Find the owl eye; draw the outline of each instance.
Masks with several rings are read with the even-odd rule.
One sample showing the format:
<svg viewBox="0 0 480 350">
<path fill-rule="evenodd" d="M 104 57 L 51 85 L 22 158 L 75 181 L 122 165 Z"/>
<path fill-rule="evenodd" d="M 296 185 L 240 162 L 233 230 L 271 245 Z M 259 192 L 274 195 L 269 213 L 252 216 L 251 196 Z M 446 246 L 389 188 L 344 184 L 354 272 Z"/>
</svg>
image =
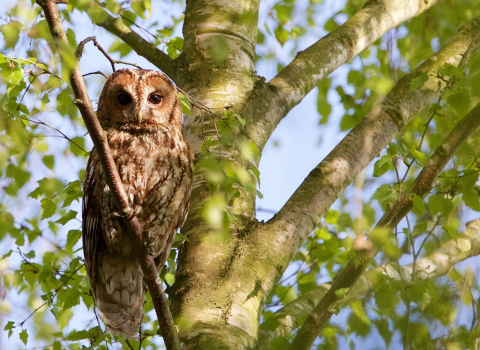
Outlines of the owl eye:
<svg viewBox="0 0 480 350">
<path fill-rule="evenodd" d="M 158 104 L 162 101 L 162 97 L 158 94 L 153 94 L 149 96 L 148 101 L 153 104 Z"/>
<path fill-rule="evenodd" d="M 123 106 L 125 106 L 129 104 L 132 100 L 132 99 L 130 95 L 125 93 L 121 93 L 118 97 L 118 102 Z"/>
</svg>

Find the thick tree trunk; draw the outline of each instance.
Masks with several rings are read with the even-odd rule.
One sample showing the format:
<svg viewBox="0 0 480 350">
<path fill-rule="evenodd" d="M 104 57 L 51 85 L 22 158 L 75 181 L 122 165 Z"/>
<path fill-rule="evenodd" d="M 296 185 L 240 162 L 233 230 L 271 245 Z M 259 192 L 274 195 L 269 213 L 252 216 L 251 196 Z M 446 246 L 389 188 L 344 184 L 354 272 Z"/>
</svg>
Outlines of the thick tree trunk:
<svg viewBox="0 0 480 350">
<path fill-rule="evenodd" d="M 261 300 L 256 295 L 248 296 L 252 289 L 246 287 L 239 281 L 229 278 L 232 257 L 242 253 L 236 249 L 247 228 L 255 223 L 255 194 L 244 192 L 235 200 L 231 209 L 237 220 L 231 224 L 228 238 L 214 231 L 199 217 L 203 201 L 213 194 L 205 187 L 205 180 L 201 174 L 195 175 L 189 218 L 182 232 L 188 239 L 180 248 L 176 280 L 171 296 L 174 316 L 179 327 L 179 335 L 186 349 L 242 349 L 252 346 L 258 331 L 258 322 Z M 225 107 L 241 112 L 256 79 L 254 63 L 259 2 L 255 0 L 215 1 L 187 1 L 186 13 L 183 31 L 185 40 L 183 52 L 179 59 L 183 78 L 177 83 L 186 91 L 220 115 Z M 185 119 L 185 130 L 191 141 L 197 160 L 201 158 L 201 151 L 204 138 L 210 136 L 216 138 L 215 123 L 223 123 L 207 114 L 202 117 L 198 109 L 194 107 L 192 115 Z M 235 158 L 239 152 L 235 149 L 229 153 L 222 150 L 222 156 Z M 214 147 L 209 150 L 214 153 L 220 151 Z M 245 135 L 238 135 L 240 141 Z"/>
</svg>

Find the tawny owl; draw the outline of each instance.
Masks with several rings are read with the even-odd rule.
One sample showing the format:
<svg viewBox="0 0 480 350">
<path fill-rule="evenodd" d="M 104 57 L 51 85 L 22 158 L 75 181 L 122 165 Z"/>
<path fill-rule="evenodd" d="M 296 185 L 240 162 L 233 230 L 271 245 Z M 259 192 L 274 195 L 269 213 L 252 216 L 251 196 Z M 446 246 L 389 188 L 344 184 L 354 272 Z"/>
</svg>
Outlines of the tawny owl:
<svg viewBox="0 0 480 350">
<path fill-rule="evenodd" d="M 100 123 L 107 136 L 119 174 L 129 198 L 130 206 L 135 209 L 144 234 L 145 242 L 159 269 L 165 263 L 175 238 L 176 232 L 184 223 L 189 205 L 192 179 L 193 156 L 190 147 L 183 134 L 181 107 L 175 86 L 165 74 L 150 70 L 125 69 L 117 71 L 110 76 L 103 89 L 99 101 L 97 115 Z M 104 178 L 101 165 L 94 148 L 88 161 L 84 186 L 83 207 L 83 245 L 87 271 L 100 314 L 113 334 L 121 334 L 130 337 L 138 333 L 141 323 L 145 290 L 142 271 L 131 240 Z"/>
</svg>

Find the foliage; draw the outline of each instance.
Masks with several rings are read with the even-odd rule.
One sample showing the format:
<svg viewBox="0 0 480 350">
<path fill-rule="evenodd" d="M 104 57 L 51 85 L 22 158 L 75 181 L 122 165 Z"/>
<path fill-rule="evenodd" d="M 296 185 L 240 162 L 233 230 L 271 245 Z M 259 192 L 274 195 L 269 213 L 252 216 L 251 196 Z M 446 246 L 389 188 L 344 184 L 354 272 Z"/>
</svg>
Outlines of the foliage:
<svg viewBox="0 0 480 350">
<path fill-rule="evenodd" d="M 86 161 L 91 145 L 68 82 L 68 73 L 75 60 L 73 53 L 86 31 L 81 27 L 105 21 L 105 13 L 118 15 L 129 28 L 140 30 L 148 39 L 172 58 L 181 57 L 184 41 L 180 33 L 184 18 L 182 2 L 171 3 L 171 9 L 162 13 L 151 0 L 93 2 L 73 0 L 59 7 L 70 46 L 58 48 L 58 56 L 48 47 L 51 37 L 39 6 L 33 2 L 23 0 L 10 4 L 2 16 L 0 28 L 4 41 L 0 55 L 0 237 L 2 258 L 0 262 L 1 318 L 6 336 L 15 346 L 42 347 L 56 349 L 109 348 L 111 344 L 146 348 L 158 345 L 158 324 L 152 312 L 153 306 L 147 295 L 142 339 L 129 341 L 102 331 L 106 328 L 93 311 L 94 303 L 85 271 L 81 246 L 80 204 Z M 376 221 L 413 181 L 446 136 L 480 99 L 479 78 L 480 53 L 474 52 L 468 63 L 457 67 L 448 64 L 438 69 L 437 75 L 448 83 L 439 98 L 417 115 L 366 170 L 364 184 L 360 179 L 343 194 L 304 243 L 266 303 L 262 314 L 263 328 L 273 331 L 281 325 L 273 316 L 277 310 L 336 277 L 351 259 L 358 258 L 352 249 L 358 238 L 367 235 L 381 251 L 371 268 L 384 264 L 405 265 L 435 252 L 445 241 L 456 240 L 466 221 L 477 218 L 480 211 L 478 180 L 480 168 L 480 140 L 478 134 L 466 140 L 437 180 L 431 193 L 426 198 L 414 197 L 414 208 L 406 220 L 397 227 L 394 234 L 372 231 Z M 340 290 L 336 297 L 343 299 L 330 309 L 340 316 L 321 332 L 318 349 L 352 348 L 382 339 L 386 347 L 398 348 L 400 344 L 421 349 L 473 349 L 480 332 L 478 312 L 479 283 L 474 268 L 465 264 L 452 269 L 447 276 L 426 280 L 414 275 L 411 283 L 378 273 L 367 294 L 357 297 L 349 296 L 350 290 Z M 352 129 L 392 88 L 397 82 L 446 43 L 463 24 L 480 14 L 480 6 L 473 1 L 453 0 L 441 2 L 425 13 L 391 31 L 329 78 L 323 79 L 317 86 L 318 123 L 338 134 Z M 202 204 L 201 219 L 219 234 L 220 242 L 229 232 L 230 224 L 239 218 L 231 209 L 232 201 L 246 191 L 260 197 L 259 148 L 244 137 L 246 119 L 233 109 L 210 109 L 181 94 L 183 113 L 188 114 L 195 108 L 201 109 L 202 123 L 207 120 L 215 129 L 202 135 L 202 150 L 196 164 L 196 175 L 204 177 L 210 195 Z M 285 1 L 275 2 L 262 12 L 257 37 L 257 65 L 276 63 L 279 72 L 306 42 L 333 30 L 363 7 L 362 1 L 350 0 L 338 11 L 334 1 Z M 111 34 L 101 34 L 113 58 L 136 60 L 131 47 Z M 169 286 L 175 281 L 176 253 L 174 249 L 160 275 Z M 86 77 L 92 98 L 97 95 L 103 78 Z M 272 343 L 271 349 L 282 349 L 289 345 L 290 336 L 279 335 Z M 420 75 L 411 82 L 412 91 L 422 85 L 428 77 Z M 175 244 L 176 248 L 186 238 L 179 234 Z M 302 324 L 308 314 L 301 314 L 298 323 Z M 87 67 L 96 71 L 96 62 Z"/>
</svg>

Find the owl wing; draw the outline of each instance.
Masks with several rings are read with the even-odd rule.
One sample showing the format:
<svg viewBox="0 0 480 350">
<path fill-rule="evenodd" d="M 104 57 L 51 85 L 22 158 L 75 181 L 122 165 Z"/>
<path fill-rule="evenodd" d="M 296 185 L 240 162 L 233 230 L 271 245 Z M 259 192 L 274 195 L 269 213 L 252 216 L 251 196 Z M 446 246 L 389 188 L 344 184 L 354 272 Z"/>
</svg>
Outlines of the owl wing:
<svg viewBox="0 0 480 350">
<path fill-rule="evenodd" d="M 96 259 L 97 255 L 98 244 L 103 241 L 103 237 L 101 225 L 101 209 L 98 196 L 96 194 L 96 189 L 99 184 L 100 178 L 98 168 L 100 165 L 95 149 L 93 149 L 87 164 L 83 195 L 82 210 L 82 234 L 84 255 L 87 273 L 90 279 L 92 287 L 96 281 L 96 270 L 95 266 L 97 265 Z"/>
</svg>

